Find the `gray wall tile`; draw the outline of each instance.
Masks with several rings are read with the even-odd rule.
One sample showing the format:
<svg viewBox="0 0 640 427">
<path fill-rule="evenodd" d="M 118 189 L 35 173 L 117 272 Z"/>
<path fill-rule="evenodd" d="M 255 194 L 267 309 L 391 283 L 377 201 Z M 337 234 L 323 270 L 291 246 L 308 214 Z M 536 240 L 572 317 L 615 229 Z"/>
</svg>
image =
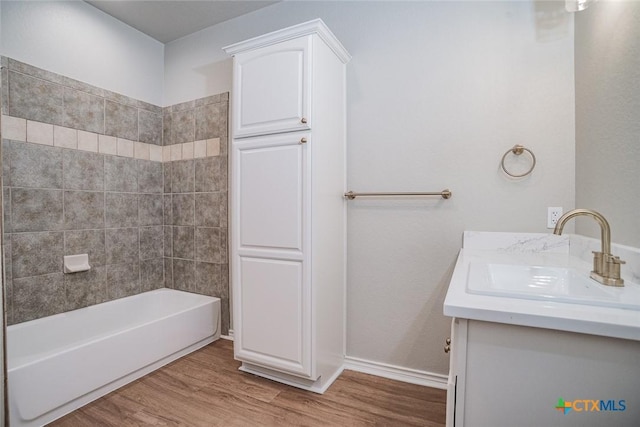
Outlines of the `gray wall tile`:
<svg viewBox="0 0 640 427">
<path fill-rule="evenodd" d="M 67 87 L 64 87 L 64 107 L 62 119 L 62 125 L 68 127 L 102 134 L 105 130 L 104 122 L 105 112 L 105 107 L 104 98 Z"/>
<path fill-rule="evenodd" d="M 219 127 L 218 130 L 218 137 L 228 136 L 228 102 L 221 102 L 218 106 L 219 121 L 218 122 Z"/>
<path fill-rule="evenodd" d="M 103 301 L 106 297 L 106 266 L 92 266 L 91 270 L 85 272 L 81 272 L 69 274 L 64 274 L 65 306 L 65 311 L 74 310 L 96 304 Z"/>
<path fill-rule="evenodd" d="M 141 142 L 158 145 L 162 145 L 162 138 L 163 126 L 162 122 L 163 118 L 162 114 L 155 113 L 140 109 L 139 111 L 139 141 Z"/>
<path fill-rule="evenodd" d="M 171 226 L 165 226 L 163 227 L 164 231 L 164 252 L 163 256 L 166 257 L 172 257 L 173 255 L 173 231 Z"/>
<path fill-rule="evenodd" d="M 195 100 L 195 108 L 200 107 L 211 104 L 215 104 L 220 102 L 220 94 L 215 94 L 217 95 L 212 95 L 207 97 L 201 98 Z"/>
<path fill-rule="evenodd" d="M 89 264 L 93 267 L 105 265 L 106 260 L 105 243 L 105 229 L 99 229 L 97 230 L 73 230 L 64 232 L 64 255 L 88 254 L 89 260 Z"/>
<path fill-rule="evenodd" d="M 188 101 L 177 104 L 174 104 L 171 108 L 172 112 L 181 112 L 190 110 L 194 110 L 196 101 L 192 100 Z"/>
<path fill-rule="evenodd" d="M 11 195 L 11 208 L 12 232 L 59 230 L 63 229 L 63 192 L 60 190 L 47 190 L 20 188 L 12 188 Z"/>
<path fill-rule="evenodd" d="M 5 299 L 6 297 L 5 306 L 5 312 L 7 321 L 7 325 L 11 325 L 16 323 L 14 319 L 13 312 L 13 284 L 12 280 L 7 280 L 5 283 Z"/>
<path fill-rule="evenodd" d="M 10 161 L 11 185 L 15 187 L 50 188 L 61 189 L 63 182 L 63 163 L 62 150 L 58 148 L 29 143 L 11 142 L 9 149 L 11 161 Z"/>
<path fill-rule="evenodd" d="M 64 82 L 64 77 L 61 75 L 34 66 L 8 57 L 8 65 L 9 70 L 14 71 L 54 83 L 61 84 Z"/>
<path fill-rule="evenodd" d="M 144 292 L 164 287 L 164 266 L 163 257 L 141 261 L 140 266 L 140 276 L 141 286 L 140 290 Z"/>
<path fill-rule="evenodd" d="M 183 226 L 194 225 L 194 213 L 195 209 L 194 198 L 194 193 L 184 193 L 182 194 L 174 194 L 171 196 L 172 206 L 172 213 L 173 225 L 179 225 Z"/>
<path fill-rule="evenodd" d="M 63 86 L 11 71 L 9 73 L 9 107 L 10 115 L 46 123 L 58 124 L 62 124 L 63 110 Z"/>
<path fill-rule="evenodd" d="M 107 296 L 110 300 L 133 295 L 140 293 L 140 282 L 139 278 L 140 272 L 140 265 L 138 261 L 134 263 L 107 265 Z"/>
<path fill-rule="evenodd" d="M 163 163 L 163 171 L 164 189 L 164 193 L 171 193 L 172 174 L 172 164 L 173 163 L 169 162 L 167 163 Z"/>
<path fill-rule="evenodd" d="M 1 85 L 1 90 L 0 94 L 1 102 L 1 113 L 5 115 L 9 115 L 9 86 L 8 69 L 3 67 L 0 71 Z"/>
<path fill-rule="evenodd" d="M 230 327 L 230 302 L 229 297 L 222 297 L 221 300 L 221 334 L 228 335 Z"/>
<path fill-rule="evenodd" d="M 141 193 L 163 193 L 163 163 L 144 160 L 137 160 L 138 191 Z"/>
<path fill-rule="evenodd" d="M 138 195 L 134 193 L 105 193 L 105 225 L 107 228 L 122 227 L 133 227 L 138 225 Z"/>
<path fill-rule="evenodd" d="M 173 145 L 171 126 L 172 120 L 171 122 L 172 115 L 171 111 L 171 107 L 167 107 L 163 109 L 163 132 L 162 137 L 163 145 Z"/>
<path fill-rule="evenodd" d="M 11 212 L 11 187 L 3 187 L 3 227 L 2 229 L 4 233 L 9 233 L 12 231 Z"/>
<path fill-rule="evenodd" d="M 100 154 L 74 150 L 63 150 L 64 180 L 64 188 L 76 190 L 92 190 L 96 191 L 104 189 L 104 156 Z"/>
<path fill-rule="evenodd" d="M 195 292 L 202 294 L 221 298 L 221 330 L 222 334 L 228 334 L 230 322 L 229 297 L 228 274 L 227 265 L 205 263 L 201 262 L 196 262 L 195 269 Z"/>
<path fill-rule="evenodd" d="M 173 260 L 173 288 L 175 289 L 192 292 L 195 290 L 195 262 L 191 260 L 174 259 Z"/>
<path fill-rule="evenodd" d="M 220 214 L 221 200 L 220 193 L 195 193 L 195 226 L 216 227 L 220 226 Z"/>
<path fill-rule="evenodd" d="M 228 264 L 228 233 L 226 229 L 220 229 L 219 252 L 219 257 L 220 255 L 219 262 L 222 264 Z"/>
<path fill-rule="evenodd" d="M 153 227 L 140 227 L 140 259 L 145 260 L 163 257 L 164 253 L 163 245 L 164 243 L 164 231 L 163 226 L 157 226 Z"/>
<path fill-rule="evenodd" d="M 23 277 L 62 272 L 63 258 L 63 232 L 45 232 L 43 233 L 27 233 L 11 234 L 12 267 L 14 279 Z"/>
<path fill-rule="evenodd" d="M 121 264 L 138 263 L 139 259 L 139 237 L 137 228 L 121 228 L 117 229 L 107 229 L 105 235 L 105 239 L 106 261 L 107 265 L 114 264 Z"/>
<path fill-rule="evenodd" d="M 172 258 L 163 258 L 164 268 L 164 286 L 167 288 L 173 289 L 173 262 Z"/>
<path fill-rule="evenodd" d="M 171 162 L 171 188 L 173 193 L 194 192 L 194 181 L 195 177 L 194 170 L 194 160 L 184 160 L 180 161 Z"/>
<path fill-rule="evenodd" d="M 138 112 L 137 108 L 106 100 L 105 103 L 105 134 L 134 141 L 138 141 Z"/>
<path fill-rule="evenodd" d="M 163 107 L 157 106 L 140 100 L 136 100 L 137 102 L 137 108 L 156 114 L 162 115 L 163 109 Z"/>
<path fill-rule="evenodd" d="M 220 121 L 218 104 L 210 104 L 196 108 L 194 112 L 195 124 L 195 140 L 202 140 L 219 137 L 219 131 Z"/>
<path fill-rule="evenodd" d="M 219 225 L 221 228 L 228 229 L 228 192 L 220 192 L 219 195 L 219 202 L 220 206 L 219 217 Z"/>
<path fill-rule="evenodd" d="M 87 93 L 93 95 L 97 97 L 104 98 L 105 93 L 104 89 L 102 89 L 80 81 L 64 76 L 63 75 L 63 80 L 62 84 L 67 87 L 73 89 Z"/>
<path fill-rule="evenodd" d="M 58 273 L 13 280 L 13 319 L 15 323 L 22 322 L 58 313 L 64 311 L 65 305 L 65 297 L 63 273 Z"/>
<path fill-rule="evenodd" d="M 3 270 L 6 280 L 11 280 L 13 276 L 12 269 L 12 263 L 11 236 L 7 234 L 4 239 L 2 247 L 3 252 L 4 270 Z"/>
<path fill-rule="evenodd" d="M 104 159 L 104 169 L 105 191 L 132 192 L 138 192 L 137 173 L 137 164 L 135 159 L 113 156 L 107 155 Z"/>
<path fill-rule="evenodd" d="M 2 139 L 1 149 L 2 153 L 2 186 L 11 186 L 10 177 L 11 173 L 10 164 L 10 153 L 12 141 L 6 139 Z"/>
<path fill-rule="evenodd" d="M 198 261 L 202 261 L 212 263 L 223 263 L 220 251 L 221 251 L 221 233 L 219 228 L 213 228 L 195 227 L 195 250 L 196 248 L 195 259 Z"/>
<path fill-rule="evenodd" d="M 164 195 L 163 202 L 164 200 L 164 215 L 163 213 L 164 218 L 163 222 L 165 225 L 169 225 L 173 224 L 172 203 L 172 196 L 170 195 Z"/>
<path fill-rule="evenodd" d="M 163 209 L 164 205 L 163 202 L 164 196 L 161 194 L 141 194 L 138 196 L 139 204 L 139 225 L 143 226 L 154 225 L 163 225 Z"/>
<path fill-rule="evenodd" d="M 226 157 L 207 157 L 209 158 L 194 159 L 195 167 L 195 192 L 207 192 L 226 191 L 226 179 L 225 175 L 226 165 Z"/>
<path fill-rule="evenodd" d="M 227 156 L 228 152 L 228 145 L 229 147 L 228 140 L 228 136 L 221 136 L 220 139 L 220 155 L 223 156 Z"/>
<path fill-rule="evenodd" d="M 194 227 L 177 227 L 173 227 L 173 257 L 177 258 L 194 260 Z"/>
<path fill-rule="evenodd" d="M 64 191 L 64 225 L 66 230 L 77 229 L 92 229 L 104 227 L 104 192 L 70 191 Z"/>
<path fill-rule="evenodd" d="M 104 89 L 104 96 L 107 100 L 128 106 L 137 108 L 137 101 L 134 99 L 126 96 L 119 93 L 114 92 Z"/>
<path fill-rule="evenodd" d="M 195 141 L 195 127 L 194 110 L 173 112 L 171 118 L 171 140 L 173 144 Z"/>
<path fill-rule="evenodd" d="M 203 262 L 195 262 L 195 283 L 196 285 L 195 292 L 205 295 L 217 297 L 221 297 L 224 291 L 221 286 L 220 269 L 220 264 L 207 263 Z"/>
</svg>

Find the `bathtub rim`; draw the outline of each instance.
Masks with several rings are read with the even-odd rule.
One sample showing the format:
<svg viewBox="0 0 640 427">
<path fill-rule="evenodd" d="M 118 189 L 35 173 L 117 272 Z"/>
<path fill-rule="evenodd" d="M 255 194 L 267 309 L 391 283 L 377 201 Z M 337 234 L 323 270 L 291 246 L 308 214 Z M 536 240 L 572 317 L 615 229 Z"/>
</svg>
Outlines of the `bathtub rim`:
<svg viewBox="0 0 640 427">
<path fill-rule="evenodd" d="M 12 325 L 7 327 L 7 373 L 14 371 L 51 358 L 72 351 L 77 347 L 91 344 L 123 332 L 129 330 L 142 327 L 147 326 L 155 322 L 179 315 L 191 310 L 201 307 L 213 301 L 219 300 L 221 309 L 221 298 L 166 288 L 161 288 L 134 295 L 104 302 L 81 308 Z M 153 319 L 129 325 L 125 328 L 114 329 L 104 333 L 82 340 L 75 341 L 64 346 L 54 348 L 44 353 L 43 352 L 41 357 L 29 355 L 18 357 L 18 362 L 9 354 L 10 340 L 9 333 L 18 333 L 20 329 L 32 326 L 49 321 L 54 317 L 63 317 L 67 316 L 72 312 L 90 311 L 105 304 L 116 302 L 125 298 L 138 299 L 150 294 L 173 293 L 175 292 L 182 293 L 204 298 L 205 300 L 186 308 L 163 316 L 155 317 Z M 221 319 L 218 315 L 218 321 L 213 335 L 220 335 Z M 20 359 L 29 358 L 26 362 L 17 364 Z"/>
</svg>

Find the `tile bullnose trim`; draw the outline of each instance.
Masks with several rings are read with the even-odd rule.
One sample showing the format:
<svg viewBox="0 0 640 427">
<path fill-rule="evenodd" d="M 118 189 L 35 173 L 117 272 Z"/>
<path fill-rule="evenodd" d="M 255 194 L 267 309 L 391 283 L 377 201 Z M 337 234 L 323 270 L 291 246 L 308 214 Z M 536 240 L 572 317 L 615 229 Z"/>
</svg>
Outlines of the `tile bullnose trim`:
<svg viewBox="0 0 640 427">
<path fill-rule="evenodd" d="M 18 118 L 12 116 L 2 115 L 2 138 L 6 140 L 52 146 L 59 148 L 77 151 L 85 151 L 122 157 L 146 160 L 163 163 L 179 160 L 220 156 L 220 139 L 216 138 L 204 141 L 189 142 L 167 146 L 162 146 L 123 139 L 97 133 L 30 120 Z"/>
</svg>

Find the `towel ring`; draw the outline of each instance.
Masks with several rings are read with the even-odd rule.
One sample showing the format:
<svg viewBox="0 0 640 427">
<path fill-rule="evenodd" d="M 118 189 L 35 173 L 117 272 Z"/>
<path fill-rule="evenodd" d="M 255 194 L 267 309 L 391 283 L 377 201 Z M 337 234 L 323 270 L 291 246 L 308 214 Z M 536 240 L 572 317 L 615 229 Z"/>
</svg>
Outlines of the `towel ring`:
<svg viewBox="0 0 640 427">
<path fill-rule="evenodd" d="M 521 145 L 516 145 L 507 151 L 502 157 L 501 166 L 504 172 L 508 175 L 515 178 L 519 178 L 528 175 L 532 172 L 536 165 L 536 158 L 533 152 L 529 149 Z M 521 174 L 514 174 L 508 171 L 505 165 L 505 160 L 508 154 L 512 153 L 515 155 L 521 155 L 524 151 L 528 152 L 532 159 L 532 164 L 530 168 L 525 172 Z"/>
</svg>

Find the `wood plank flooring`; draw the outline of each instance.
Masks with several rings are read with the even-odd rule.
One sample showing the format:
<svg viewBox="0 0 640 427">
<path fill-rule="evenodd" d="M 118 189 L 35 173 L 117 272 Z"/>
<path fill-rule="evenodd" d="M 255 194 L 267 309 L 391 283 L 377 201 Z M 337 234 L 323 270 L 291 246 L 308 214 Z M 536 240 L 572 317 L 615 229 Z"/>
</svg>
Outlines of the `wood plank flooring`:
<svg viewBox="0 0 640 427">
<path fill-rule="evenodd" d="M 226 340 L 219 340 L 164 367 L 50 424 L 57 427 L 88 426 L 138 426 L 143 425 L 166 426 L 424 426 L 444 426 L 446 397 L 445 391 L 385 379 L 351 371 L 345 371 L 323 396 L 304 391 L 238 371 L 239 363 L 233 359 L 233 343 Z"/>
</svg>

